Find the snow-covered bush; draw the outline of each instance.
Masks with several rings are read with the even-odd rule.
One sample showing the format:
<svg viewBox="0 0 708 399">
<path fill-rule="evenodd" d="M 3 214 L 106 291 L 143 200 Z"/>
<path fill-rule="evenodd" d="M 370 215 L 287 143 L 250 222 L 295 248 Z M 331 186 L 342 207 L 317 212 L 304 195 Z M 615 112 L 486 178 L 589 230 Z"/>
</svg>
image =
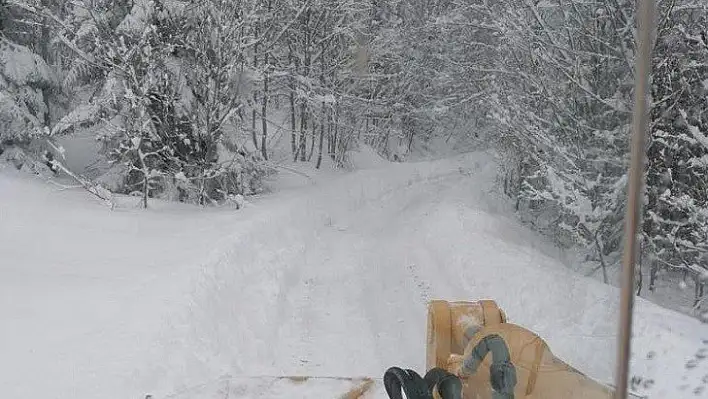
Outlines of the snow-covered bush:
<svg viewBox="0 0 708 399">
<path fill-rule="evenodd" d="M 97 94 L 86 103 L 79 106 L 56 125 L 53 133 L 61 134 L 81 125 L 101 124 L 102 133 L 99 138 L 109 159 L 124 173 L 123 190 L 128 193 L 140 193 L 146 207 L 149 196 L 164 197 L 203 204 L 221 201 L 232 195 L 251 193 L 260 185 L 256 182 L 267 172 L 257 159 L 241 150 L 241 154 L 218 151 L 225 137 L 225 130 L 241 106 L 243 71 L 235 67 L 242 56 L 240 34 L 239 9 L 230 2 L 209 1 L 189 9 L 188 14 L 183 7 L 168 7 L 161 2 L 139 1 L 114 28 L 111 22 L 89 19 L 80 24 L 76 37 L 81 37 L 90 51 L 79 63 L 89 66 L 72 68 L 78 71 L 98 68 L 102 71 Z M 221 40 L 214 41 L 215 34 Z"/>
</svg>

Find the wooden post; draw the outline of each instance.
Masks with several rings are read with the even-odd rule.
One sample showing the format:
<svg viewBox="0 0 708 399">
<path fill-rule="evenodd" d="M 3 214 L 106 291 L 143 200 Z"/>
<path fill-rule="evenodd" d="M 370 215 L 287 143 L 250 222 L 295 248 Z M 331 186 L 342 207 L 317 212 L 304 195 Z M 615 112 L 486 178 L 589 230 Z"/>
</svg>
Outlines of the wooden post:
<svg viewBox="0 0 708 399">
<path fill-rule="evenodd" d="M 631 352 L 632 320 L 633 314 L 635 265 L 637 260 L 638 250 L 637 234 L 641 225 L 645 152 L 645 140 L 648 133 L 648 125 L 649 105 L 647 99 L 651 66 L 652 35 L 654 20 L 654 0 L 639 0 L 637 14 L 638 28 L 638 50 L 636 62 L 635 87 L 635 99 L 633 121 L 633 136 L 632 140 L 627 207 L 625 218 L 625 230 L 622 279 L 621 288 L 619 329 L 617 353 L 615 395 L 615 399 L 626 399 L 628 394 L 629 371 Z"/>
</svg>

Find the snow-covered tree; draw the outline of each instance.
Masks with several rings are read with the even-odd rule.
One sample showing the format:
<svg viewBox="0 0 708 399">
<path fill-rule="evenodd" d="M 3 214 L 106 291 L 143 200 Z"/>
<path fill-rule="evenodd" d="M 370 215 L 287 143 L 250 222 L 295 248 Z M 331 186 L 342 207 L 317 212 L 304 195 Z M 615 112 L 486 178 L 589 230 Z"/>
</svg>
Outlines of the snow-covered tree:
<svg viewBox="0 0 708 399">
<path fill-rule="evenodd" d="M 32 13 L 7 1 L 1 1 L 0 6 L 0 90 L 3 94 L 3 108 L 3 123 L 11 125 L 0 134 L 5 142 L 11 140 L 25 143 L 41 134 L 45 126 L 49 124 L 50 115 L 49 104 L 52 89 L 56 86 L 56 76 L 48 62 L 51 55 L 48 50 L 49 44 L 47 39 L 48 29 Z M 44 0 L 49 4 L 54 5 L 54 1 Z"/>
<path fill-rule="evenodd" d="M 606 265 L 618 265 L 622 239 L 629 129 L 633 94 L 635 41 L 634 1 L 614 0 L 598 4 L 568 0 L 556 2 L 487 2 L 489 15 L 501 16 L 493 25 L 501 35 L 497 65 L 493 67 L 495 92 L 491 97 L 496 105 L 493 114 L 502 134 L 497 144 L 505 158 L 503 179 L 506 192 L 517 199 L 517 208 L 522 218 L 564 246 L 580 245 L 591 249 L 589 255 Z M 643 240 L 643 262 L 648 264 L 650 291 L 661 274 L 696 280 L 696 301 L 702 299 L 706 265 L 706 199 L 705 195 L 706 119 L 706 4 L 680 0 L 661 4 L 658 13 L 652 84 L 652 139 L 648 145 L 647 192 Z"/>
<path fill-rule="evenodd" d="M 16 10 L 10 10 L 8 2 L 2 2 L 0 6 L 0 65 L 0 162 L 10 162 L 19 168 L 27 168 L 36 172 L 47 171 L 47 167 L 39 162 L 48 155 L 44 147 L 32 145 L 41 137 L 46 137 L 49 119 L 49 100 L 50 90 L 56 86 L 56 75 L 42 57 L 27 46 L 12 40 L 12 37 L 23 38 L 18 32 L 23 16 Z"/>
<path fill-rule="evenodd" d="M 214 0 L 187 7 L 186 3 L 154 1 L 139 1 L 124 15 L 122 4 L 110 3 L 115 13 L 88 8 L 88 15 L 78 23 L 70 45 L 80 58 L 66 78 L 76 83 L 82 79 L 98 86 L 89 101 L 79 105 L 54 128 L 54 134 L 62 134 L 74 128 L 98 123 L 102 124 L 101 140 L 109 157 L 123 172 L 123 190 L 142 193 L 145 206 L 149 196 L 166 196 L 170 198 L 201 203 L 223 200 L 259 189 L 259 181 L 265 172 L 250 155 L 235 145 L 226 143 L 225 131 L 232 124 L 242 104 L 244 84 L 248 81 L 243 69 L 243 47 L 247 45 L 241 27 L 246 22 L 238 3 Z M 112 18 L 117 14 L 124 18 Z"/>
<path fill-rule="evenodd" d="M 633 81 L 630 55 L 633 50 L 632 27 L 632 3 L 621 0 L 597 4 L 572 1 L 552 3 L 513 2 L 501 1 L 491 8 L 492 14 L 503 15 L 499 23 L 499 31 L 505 33 L 499 53 L 501 74 L 497 84 L 498 109 L 493 112 L 504 134 L 500 142 L 508 159 L 505 179 L 507 190 L 518 199 L 517 206 L 522 215 L 539 229 L 552 235 L 561 245 L 596 244 L 604 251 L 616 249 L 619 242 L 617 213 L 621 214 L 618 198 L 622 186 L 618 184 L 626 170 L 627 136 L 631 112 L 630 100 Z"/>
<path fill-rule="evenodd" d="M 53 85 L 55 80 L 51 71 L 42 58 L 24 46 L 12 42 L 4 38 L 0 38 L 0 148 L 15 145 L 28 144 L 31 140 L 44 134 L 45 128 L 44 120 L 47 112 L 42 92 L 43 88 Z"/>
<path fill-rule="evenodd" d="M 649 146 L 649 161 L 647 173 L 648 193 L 644 229 L 650 269 L 649 289 L 653 291 L 660 271 L 666 271 L 683 279 L 690 278 L 695 282 L 697 303 L 701 298 L 708 268 L 708 127 L 708 9 L 706 5 L 680 2 L 669 10 L 659 26 L 654 61 L 652 92 L 654 103 L 652 114 L 652 139 Z"/>
</svg>

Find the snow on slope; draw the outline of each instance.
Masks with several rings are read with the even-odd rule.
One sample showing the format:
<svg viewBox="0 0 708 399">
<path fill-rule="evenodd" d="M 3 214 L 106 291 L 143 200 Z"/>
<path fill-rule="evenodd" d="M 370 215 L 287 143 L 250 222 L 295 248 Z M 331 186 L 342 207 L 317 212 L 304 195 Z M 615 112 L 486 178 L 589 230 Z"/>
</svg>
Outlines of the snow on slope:
<svg viewBox="0 0 708 399">
<path fill-rule="evenodd" d="M 223 240 L 231 241 L 227 235 L 238 229 L 246 213 L 211 212 L 176 206 L 145 212 L 139 209 L 110 210 L 81 190 L 62 191 L 6 169 L 0 171 L 0 398 L 76 398 L 125 397 L 126 384 L 133 378 L 131 373 L 143 360 L 143 353 L 152 346 L 163 315 L 173 311 L 176 301 L 189 285 L 190 276 L 199 273 L 202 259 Z"/>
<path fill-rule="evenodd" d="M 0 173 L 0 252 L 13 262 L 0 266 L 0 317 L 16 321 L 9 329 L 0 329 L 0 353 L 11 353 L 0 361 L 0 388 L 3 397 L 110 398 L 168 397 L 193 398 L 212 381 L 234 381 L 229 397 L 289 397 L 283 390 L 259 396 L 263 381 L 249 385 L 247 376 L 307 374 L 380 377 L 388 366 L 397 365 L 424 371 L 426 301 L 435 298 L 451 300 L 495 298 L 513 321 L 537 331 L 560 357 L 599 380 L 612 381 L 618 300 L 617 290 L 574 274 L 557 260 L 555 250 L 517 223 L 504 202 L 493 193 L 494 158 L 479 153 L 430 163 L 379 165 L 306 189 L 280 194 L 234 215 L 220 211 L 170 210 L 113 212 L 80 204 L 81 193 L 51 193 Z M 656 398 L 708 397 L 706 390 L 694 394 L 708 370 L 703 360 L 687 370 L 685 366 L 708 341 L 708 328 L 694 320 L 637 299 L 633 373 L 655 381 L 645 392 Z M 338 387 L 318 384 L 328 392 L 290 392 L 292 397 L 337 397 Z M 42 251 L 27 250 L 35 243 L 45 243 Z M 40 217 L 49 231 L 37 233 Z M 43 376 L 51 383 L 35 384 L 36 376 Z"/>
</svg>

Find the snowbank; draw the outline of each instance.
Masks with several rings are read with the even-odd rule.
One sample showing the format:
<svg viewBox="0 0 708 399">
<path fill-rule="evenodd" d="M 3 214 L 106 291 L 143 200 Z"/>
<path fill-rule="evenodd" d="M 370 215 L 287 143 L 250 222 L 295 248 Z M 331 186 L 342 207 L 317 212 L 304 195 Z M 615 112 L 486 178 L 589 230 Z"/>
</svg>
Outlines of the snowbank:
<svg viewBox="0 0 708 399">
<path fill-rule="evenodd" d="M 242 223 L 243 214 L 198 210 L 193 208 L 167 205 L 145 212 L 135 207 L 112 211 L 80 189 L 63 190 L 16 173 L 9 168 L 0 169 L 0 321 L 0 398 L 134 398 L 133 371 L 145 361 L 144 355 L 154 343 L 154 337 L 162 326 L 163 316 L 183 307 L 182 298 L 190 285 L 190 277 L 199 273 L 203 258 Z"/>
</svg>

